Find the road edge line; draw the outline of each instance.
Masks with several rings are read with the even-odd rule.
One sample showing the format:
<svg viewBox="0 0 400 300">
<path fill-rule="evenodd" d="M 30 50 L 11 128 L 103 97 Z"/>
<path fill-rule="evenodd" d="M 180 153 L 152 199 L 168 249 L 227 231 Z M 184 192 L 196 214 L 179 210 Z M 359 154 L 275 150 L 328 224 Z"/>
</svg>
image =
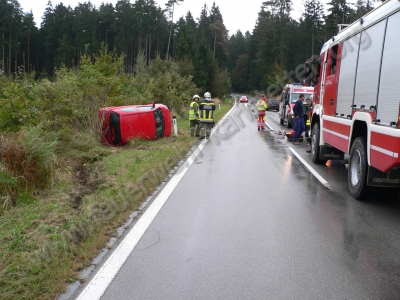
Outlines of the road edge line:
<svg viewBox="0 0 400 300">
<path fill-rule="evenodd" d="M 184 175 L 200 153 L 209 139 L 204 139 L 181 166 L 146 210 L 136 223 L 130 230 L 110 256 L 92 278 L 86 287 L 79 294 L 76 299 L 79 300 L 95 300 L 100 299 L 123 265 L 135 247 L 170 196 L 173 191 Z M 222 123 L 232 111 L 233 106 L 217 124 L 216 123 L 215 129 L 219 127 L 220 122 Z M 211 132 L 210 138 L 214 133 L 216 129 Z"/>
<path fill-rule="evenodd" d="M 328 182 L 320 175 L 299 155 L 292 147 L 288 147 L 291 152 L 296 156 L 317 179 L 329 190 L 330 190 L 330 186 Z"/>
</svg>

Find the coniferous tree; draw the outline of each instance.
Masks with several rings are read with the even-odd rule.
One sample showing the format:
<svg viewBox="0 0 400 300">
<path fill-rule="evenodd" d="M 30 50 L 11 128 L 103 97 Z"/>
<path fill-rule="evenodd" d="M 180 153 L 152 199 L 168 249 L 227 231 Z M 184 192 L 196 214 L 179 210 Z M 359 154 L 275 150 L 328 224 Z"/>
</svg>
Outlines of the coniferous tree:
<svg viewBox="0 0 400 300">
<path fill-rule="evenodd" d="M 302 22 L 303 23 L 299 25 L 302 26 L 304 31 L 306 34 L 306 39 L 304 44 L 307 45 L 305 53 L 305 59 L 309 58 L 317 52 L 319 52 L 321 46 L 324 41 L 323 33 L 324 17 L 324 11 L 323 6 L 320 0 L 306 0 L 304 4 L 304 9 Z"/>
<path fill-rule="evenodd" d="M 196 37 L 197 33 L 197 25 L 191 13 L 189 11 L 185 18 L 179 18 L 177 25 L 177 35 L 175 45 L 175 53 L 174 57 L 178 59 L 183 59 L 186 57 L 194 58 L 196 55 L 197 41 Z"/>
<path fill-rule="evenodd" d="M 37 40 L 38 30 L 35 24 L 32 12 L 28 13 L 25 13 L 23 17 L 22 24 L 21 45 L 21 49 L 23 49 L 23 62 L 24 70 L 30 73 L 33 65 L 33 70 L 35 70 L 37 66 L 35 60 L 31 61 L 37 56 Z"/>
<path fill-rule="evenodd" d="M 113 30 L 112 30 L 115 19 L 114 11 L 114 7 L 112 3 L 105 3 L 107 4 L 102 3 L 99 8 L 99 22 L 100 26 L 99 31 L 100 29 L 99 35 L 99 39 L 109 45 L 109 48 L 112 49 L 113 47 L 114 38 L 114 34 Z"/>
<path fill-rule="evenodd" d="M 221 14 L 218 6 L 214 2 L 211 8 L 209 17 L 210 21 L 210 27 L 209 27 L 211 42 L 212 40 L 213 58 L 217 61 L 219 66 L 224 67 L 228 66 L 227 65 L 228 51 L 227 47 L 228 37 L 228 32 L 223 22 L 223 18 Z"/>
<path fill-rule="evenodd" d="M 171 38 L 172 34 L 173 22 L 174 11 L 175 5 L 179 5 L 179 3 L 185 1 L 183 0 L 168 0 L 168 2 L 166 4 L 167 10 L 169 14 L 170 20 L 171 18 L 170 25 L 169 35 L 168 42 L 167 52 L 166 56 L 168 60 L 170 47 Z"/>
<path fill-rule="evenodd" d="M 19 36 L 22 28 L 22 23 L 21 25 L 23 14 L 19 2 L 16 0 L 10 0 L 6 1 L 2 0 L 0 8 L 3 10 L 0 15 L 1 21 L 3 47 L 3 70 L 11 75 L 13 63 L 17 64 L 17 57 L 19 48 L 18 45 Z M 15 53 L 13 61 L 12 53 Z M 8 55 L 5 54 L 8 49 Z M 6 51 L 6 43 L 8 48 Z M 13 67 L 16 68 L 17 66 Z"/>
<path fill-rule="evenodd" d="M 332 0 L 328 4 L 329 6 L 328 10 L 328 14 L 325 18 L 325 33 L 328 40 L 332 36 L 337 35 L 337 26 L 340 24 L 349 24 L 353 21 L 351 20 L 352 10 L 348 1 L 349 0 Z"/>
</svg>

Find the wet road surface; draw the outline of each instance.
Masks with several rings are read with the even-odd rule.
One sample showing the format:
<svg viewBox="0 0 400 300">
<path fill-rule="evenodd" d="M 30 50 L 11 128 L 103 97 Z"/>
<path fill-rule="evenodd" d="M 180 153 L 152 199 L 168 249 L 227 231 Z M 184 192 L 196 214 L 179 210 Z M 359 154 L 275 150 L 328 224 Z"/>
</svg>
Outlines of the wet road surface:
<svg viewBox="0 0 400 300">
<path fill-rule="evenodd" d="M 311 166 L 331 184 L 329 190 L 295 157 L 289 146 L 311 164 L 305 143 L 296 148 L 284 139 L 276 139 L 274 130 L 257 131 L 257 124 L 251 102 L 233 108 L 229 117 L 221 123 L 198 157 L 188 170 L 100 299 L 400 299 L 400 293 L 400 206 L 398 201 L 380 201 L 360 202 L 351 198 L 347 188 L 347 172 L 343 163 Z M 281 129 L 276 112 L 267 112 L 267 122 L 275 131 Z"/>
</svg>

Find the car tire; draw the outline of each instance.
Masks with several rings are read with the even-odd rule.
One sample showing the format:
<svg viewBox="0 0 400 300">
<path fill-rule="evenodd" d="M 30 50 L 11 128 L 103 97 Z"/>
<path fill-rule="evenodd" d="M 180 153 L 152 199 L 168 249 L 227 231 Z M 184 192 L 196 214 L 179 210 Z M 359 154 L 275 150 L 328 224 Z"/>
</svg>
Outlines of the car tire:
<svg viewBox="0 0 400 300">
<path fill-rule="evenodd" d="M 313 126 L 312 130 L 311 139 L 311 157 L 313 162 L 317 164 L 325 164 L 327 160 L 323 160 L 319 158 L 320 150 L 319 141 L 320 143 L 320 133 L 319 124 L 317 123 Z"/>
<path fill-rule="evenodd" d="M 367 185 L 367 177 L 368 169 L 367 154 L 365 138 L 361 137 L 357 137 L 354 141 L 351 147 L 349 156 L 348 173 L 348 183 L 350 192 L 353 197 L 358 200 L 368 200 L 371 196 L 371 187 Z"/>
</svg>

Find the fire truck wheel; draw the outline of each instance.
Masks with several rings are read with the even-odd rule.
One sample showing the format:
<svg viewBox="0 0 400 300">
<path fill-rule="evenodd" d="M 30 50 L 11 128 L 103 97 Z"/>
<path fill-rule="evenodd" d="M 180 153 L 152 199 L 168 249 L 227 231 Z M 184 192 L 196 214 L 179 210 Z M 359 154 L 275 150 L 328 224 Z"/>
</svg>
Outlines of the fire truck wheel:
<svg viewBox="0 0 400 300">
<path fill-rule="evenodd" d="M 350 151 L 350 154 L 348 168 L 348 183 L 350 192 L 353 197 L 358 200 L 367 200 L 371 195 L 371 187 L 367 186 L 367 175 L 368 167 L 366 151 L 366 145 L 365 140 L 362 136 L 355 139 Z"/>
<path fill-rule="evenodd" d="M 319 158 L 320 148 L 319 143 L 320 137 L 320 133 L 319 124 L 317 123 L 313 126 L 312 130 L 311 143 L 311 154 L 312 160 L 314 163 L 321 164 L 325 164 L 327 160 L 323 160 Z"/>
</svg>

